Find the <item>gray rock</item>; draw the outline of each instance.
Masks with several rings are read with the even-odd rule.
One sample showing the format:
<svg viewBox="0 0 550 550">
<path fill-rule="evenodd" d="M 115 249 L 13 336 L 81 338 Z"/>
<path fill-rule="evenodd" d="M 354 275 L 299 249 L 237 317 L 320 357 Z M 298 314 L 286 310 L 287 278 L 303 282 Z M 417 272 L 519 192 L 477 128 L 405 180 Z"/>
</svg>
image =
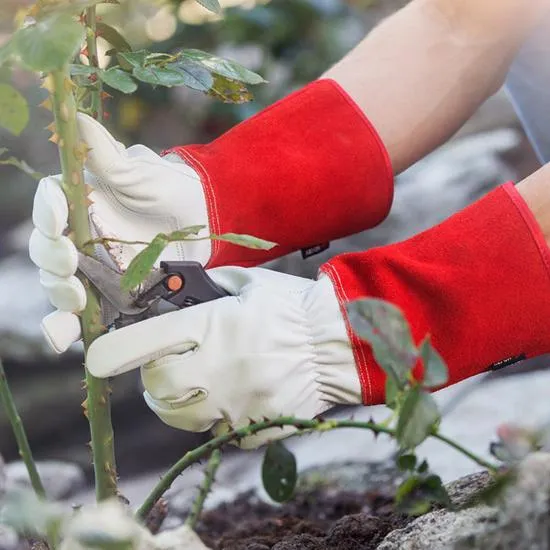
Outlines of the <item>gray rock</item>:
<svg viewBox="0 0 550 550">
<path fill-rule="evenodd" d="M 2 456 L 0 454 L 0 498 L 5 494 L 6 490 L 6 477 L 5 464 Z"/>
<path fill-rule="evenodd" d="M 46 461 L 37 463 L 38 472 L 41 478 L 47 495 L 50 499 L 55 500 L 67 499 L 76 494 L 84 488 L 86 484 L 85 476 L 81 468 L 75 464 L 58 461 Z M 22 461 L 18 461 L 7 464 L 5 468 L 6 478 L 6 488 L 9 490 L 31 487 L 29 477 L 25 465 Z"/>
<path fill-rule="evenodd" d="M 19 542 L 19 538 L 15 531 L 8 527 L 0 524 L 0 550 L 16 550 L 20 547 Z"/>
<path fill-rule="evenodd" d="M 535 453 L 525 459 L 520 468 L 517 482 L 506 490 L 501 503 L 495 506 L 479 505 L 456 512 L 445 510 L 438 510 L 422 516 L 403 528 L 390 533 L 376 550 L 464 550 L 468 549 L 499 550 L 548 550 L 550 541 L 550 453 Z M 473 491 L 485 485 L 488 480 L 486 476 L 470 476 L 464 480 L 458 480 L 451 489 L 455 502 L 464 503 Z"/>
</svg>

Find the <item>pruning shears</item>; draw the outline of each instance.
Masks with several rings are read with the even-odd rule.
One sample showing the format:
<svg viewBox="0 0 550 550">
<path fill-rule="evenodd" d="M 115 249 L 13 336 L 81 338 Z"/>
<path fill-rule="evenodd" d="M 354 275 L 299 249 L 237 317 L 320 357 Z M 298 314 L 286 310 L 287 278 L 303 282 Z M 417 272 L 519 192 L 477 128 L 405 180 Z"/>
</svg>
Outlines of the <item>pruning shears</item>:
<svg viewBox="0 0 550 550">
<path fill-rule="evenodd" d="M 230 295 L 210 278 L 200 263 L 191 261 L 162 261 L 159 268 L 152 271 L 147 278 L 137 289 L 130 291 L 123 291 L 121 284 L 123 274 L 90 256 L 78 251 L 78 268 L 82 272 L 114 310 L 104 322 L 108 327 L 121 328 L 146 319 Z"/>
</svg>

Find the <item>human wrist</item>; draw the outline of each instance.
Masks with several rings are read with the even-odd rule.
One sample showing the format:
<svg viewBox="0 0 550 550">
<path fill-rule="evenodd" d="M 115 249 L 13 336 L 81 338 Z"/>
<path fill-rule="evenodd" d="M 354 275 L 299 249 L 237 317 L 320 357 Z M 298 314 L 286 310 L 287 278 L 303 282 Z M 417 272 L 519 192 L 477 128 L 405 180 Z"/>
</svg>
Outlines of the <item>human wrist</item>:
<svg viewBox="0 0 550 550">
<path fill-rule="evenodd" d="M 323 274 L 313 285 L 305 297 L 304 305 L 311 331 L 310 342 L 313 351 L 317 383 L 321 401 L 333 404 L 353 405 L 362 403 L 361 386 L 345 321 L 332 283 L 329 277 Z"/>
</svg>

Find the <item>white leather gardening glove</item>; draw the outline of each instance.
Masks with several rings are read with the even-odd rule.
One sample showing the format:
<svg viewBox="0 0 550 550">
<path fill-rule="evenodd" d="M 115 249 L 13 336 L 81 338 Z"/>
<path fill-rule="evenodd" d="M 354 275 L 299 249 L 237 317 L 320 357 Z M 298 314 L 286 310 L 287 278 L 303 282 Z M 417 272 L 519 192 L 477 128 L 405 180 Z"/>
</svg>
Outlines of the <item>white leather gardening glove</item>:
<svg viewBox="0 0 550 550">
<path fill-rule="evenodd" d="M 346 327 L 330 278 L 323 276 L 318 282 L 258 268 L 221 267 L 207 271 L 212 279 L 233 295 L 159 316 L 103 335 L 92 344 L 87 353 L 87 367 L 94 376 L 109 377 L 142 366 L 141 373 L 146 403 L 166 424 L 183 430 L 202 432 L 211 429 L 217 434 L 248 424 L 250 419 L 258 420 L 286 415 L 310 419 L 338 404 L 361 404 L 361 388 Z M 246 449 L 258 446 L 267 440 L 289 435 L 293 430 L 276 428 L 244 440 L 240 445 Z"/>
<path fill-rule="evenodd" d="M 103 126 L 87 115 L 78 114 L 80 136 L 90 149 L 86 163 L 85 180 L 93 189 L 91 195 L 90 218 L 94 237 L 113 237 L 124 240 L 149 242 L 160 232 L 170 232 L 190 225 L 206 225 L 200 236 L 208 234 L 208 215 L 203 189 L 197 173 L 174 154 L 162 157 L 143 145 L 135 145 L 128 148 L 116 141 Z M 40 281 L 56 311 L 43 319 L 42 328 L 47 340 L 55 351 L 61 353 L 81 337 L 77 313 L 85 308 L 86 298 L 83 286 L 75 274 L 77 267 L 77 251 L 71 240 L 65 236 L 68 218 L 68 206 L 60 185 L 61 177 L 57 175 L 44 178 L 40 181 L 34 198 L 33 221 L 35 228 L 28 243 L 31 260 L 40 268 Z M 211 253 L 210 240 L 172 243 L 158 260 L 194 260 L 206 265 Z M 130 261 L 142 247 L 136 246 L 113 244 L 108 254 L 102 246 L 97 248 L 102 260 L 125 269 Z"/>
</svg>

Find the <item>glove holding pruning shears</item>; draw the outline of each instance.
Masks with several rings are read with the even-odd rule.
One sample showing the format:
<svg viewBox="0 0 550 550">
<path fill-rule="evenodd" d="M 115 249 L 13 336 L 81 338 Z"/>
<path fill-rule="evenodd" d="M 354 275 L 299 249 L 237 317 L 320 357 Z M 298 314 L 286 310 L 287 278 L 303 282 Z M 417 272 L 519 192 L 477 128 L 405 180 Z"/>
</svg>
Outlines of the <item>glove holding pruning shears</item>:
<svg viewBox="0 0 550 550">
<path fill-rule="evenodd" d="M 330 241 L 374 227 L 387 216 L 393 197 L 393 173 L 406 168 L 451 136 L 488 96 L 499 88 L 528 24 L 531 2 L 471 3 L 461 18 L 461 4 L 447 0 L 415 0 L 381 25 L 322 79 L 300 89 L 208 144 L 176 147 L 163 157 L 140 145 L 125 149 L 99 124 L 82 115 L 79 119 L 81 136 L 91 150 L 86 165 L 86 180 L 92 188 L 90 218 L 96 236 L 149 242 L 154 236 L 192 225 L 206 225 L 203 234 L 245 233 L 278 243 L 271 251 L 252 250 L 219 241 L 171 244 L 143 287 L 130 294 L 120 291 L 120 274 L 138 250 L 129 245 L 116 245 L 95 260 L 80 255 L 66 235 L 67 205 L 56 176 L 41 181 L 35 198 L 30 256 L 40 268 L 41 281 L 57 311 L 44 320 L 45 335 L 59 353 L 80 337 L 77 314 L 85 306 L 85 294 L 76 274 L 78 268 L 89 277 L 106 303 L 104 320 L 113 330 L 96 340 L 88 350 L 86 367 L 96 376 L 106 377 L 140 367 L 147 405 L 167 424 L 186 430 L 220 432 L 247 424 L 249 419 L 285 415 L 312 418 L 337 404 L 384 403 L 385 377 L 367 343 L 358 339 L 350 328 L 345 307 L 350 300 L 368 296 L 390 301 L 403 310 L 417 343 L 430 332 L 433 344 L 449 365 L 450 384 L 498 366 L 550 351 L 550 342 L 539 329 L 550 315 L 550 255 L 544 233 L 517 187 L 510 182 L 439 225 L 402 243 L 338 257 L 323 265 L 317 281 L 304 279 L 257 268 L 262 262 L 302 248 L 306 253 Z M 291 432 L 277 429 L 240 442 L 248 448 Z M 478 5 L 484 19 L 494 9 L 500 25 L 473 25 L 469 20 Z"/>
</svg>

